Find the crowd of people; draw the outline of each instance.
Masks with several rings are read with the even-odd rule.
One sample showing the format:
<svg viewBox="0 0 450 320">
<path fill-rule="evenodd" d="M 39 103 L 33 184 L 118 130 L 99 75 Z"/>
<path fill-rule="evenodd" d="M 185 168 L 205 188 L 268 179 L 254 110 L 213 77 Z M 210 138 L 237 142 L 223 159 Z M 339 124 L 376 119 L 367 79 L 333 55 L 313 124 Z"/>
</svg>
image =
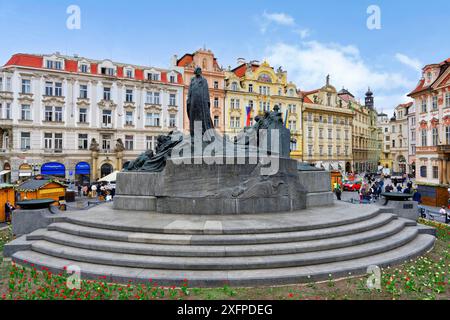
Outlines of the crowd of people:
<svg viewBox="0 0 450 320">
<path fill-rule="evenodd" d="M 115 185 L 111 184 L 107 182 L 93 182 L 95 183 L 82 185 L 80 184 L 77 186 L 78 190 L 78 197 L 84 197 L 93 198 L 106 201 L 112 201 L 115 195 Z"/>
</svg>

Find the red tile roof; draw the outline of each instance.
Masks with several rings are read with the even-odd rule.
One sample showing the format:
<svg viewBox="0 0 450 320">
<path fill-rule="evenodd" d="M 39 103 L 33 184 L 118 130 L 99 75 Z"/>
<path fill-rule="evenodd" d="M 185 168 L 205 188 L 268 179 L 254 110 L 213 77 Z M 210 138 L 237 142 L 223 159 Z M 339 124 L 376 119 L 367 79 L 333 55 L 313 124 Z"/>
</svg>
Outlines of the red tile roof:
<svg viewBox="0 0 450 320">
<path fill-rule="evenodd" d="M 45 69 L 43 66 L 43 55 L 38 55 L 26 54 L 19 53 L 13 55 L 4 66 L 18 66 Z M 74 73 L 78 73 L 78 61 L 66 58 L 64 58 L 65 62 L 65 67 L 64 71 Z M 144 75 L 143 69 L 135 66 L 135 80 L 144 80 Z M 90 67 L 90 73 L 94 75 L 98 75 L 98 62 L 91 62 Z M 123 71 L 123 65 L 117 65 L 117 78 L 124 78 Z M 163 71 L 161 73 L 161 82 L 167 82 L 167 72 Z M 179 84 L 183 84 L 182 74 L 178 73 L 177 82 Z"/>
<path fill-rule="evenodd" d="M 12 65 L 17 65 L 31 67 L 38 68 L 42 68 L 43 66 L 43 57 L 34 55 L 26 54 L 14 54 L 6 64 L 5 66 Z"/>
</svg>

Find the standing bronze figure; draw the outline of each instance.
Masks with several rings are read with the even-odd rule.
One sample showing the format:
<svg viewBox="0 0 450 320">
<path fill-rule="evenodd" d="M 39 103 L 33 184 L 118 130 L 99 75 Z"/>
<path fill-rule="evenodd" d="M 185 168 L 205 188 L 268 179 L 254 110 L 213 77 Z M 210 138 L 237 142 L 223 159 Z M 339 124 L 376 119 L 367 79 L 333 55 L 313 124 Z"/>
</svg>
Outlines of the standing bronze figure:
<svg viewBox="0 0 450 320">
<path fill-rule="evenodd" d="M 190 129 L 190 135 L 193 136 L 194 134 L 194 122 L 200 122 L 202 126 L 202 134 L 204 134 L 206 130 L 214 128 L 213 124 L 211 120 L 210 109 L 210 99 L 208 85 L 206 79 L 202 76 L 202 72 L 200 67 L 195 68 L 195 77 L 192 78 L 189 88 L 187 100 L 187 114 L 189 119 Z"/>
</svg>

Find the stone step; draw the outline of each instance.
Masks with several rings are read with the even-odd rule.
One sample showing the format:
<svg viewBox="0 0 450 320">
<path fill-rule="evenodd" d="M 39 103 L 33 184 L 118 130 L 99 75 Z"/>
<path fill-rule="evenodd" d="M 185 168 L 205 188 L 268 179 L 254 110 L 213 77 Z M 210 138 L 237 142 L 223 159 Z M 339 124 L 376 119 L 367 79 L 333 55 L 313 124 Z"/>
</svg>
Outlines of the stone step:
<svg viewBox="0 0 450 320">
<path fill-rule="evenodd" d="M 81 270 L 81 278 L 86 279 L 98 279 L 105 276 L 107 282 L 127 283 L 131 281 L 151 284 L 156 282 L 160 285 L 168 286 L 175 285 L 181 286 L 185 278 L 189 287 L 220 287 L 226 284 L 233 286 L 240 286 L 277 285 L 326 280 L 330 274 L 334 278 L 365 274 L 368 266 L 375 265 L 383 268 L 389 266 L 399 264 L 423 254 L 433 247 L 435 238 L 427 234 L 419 234 L 416 238 L 402 246 L 366 257 L 343 261 L 326 263 L 318 265 L 283 268 L 274 268 L 247 270 L 213 271 L 189 270 L 169 270 L 122 267 L 81 262 L 55 257 L 29 250 L 16 252 L 12 257 L 13 262 L 24 264 L 33 264 L 36 268 L 46 267 L 55 273 L 62 272 L 68 265 L 77 265 Z"/>
<path fill-rule="evenodd" d="M 43 240 L 36 241 L 32 245 L 32 250 L 52 256 L 76 261 L 117 266 L 157 269 L 182 270 L 234 270 L 289 267 L 313 265 L 359 258 L 377 254 L 397 248 L 413 240 L 418 234 L 417 228 L 407 227 L 398 233 L 387 237 L 383 239 L 349 247 L 321 251 L 269 256 L 249 256 L 244 259 L 240 257 L 182 257 L 148 256 L 125 253 L 116 253 L 83 249 L 53 243 Z"/>
<path fill-rule="evenodd" d="M 338 204 L 327 208 L 318 208 L 291 213 L 214 216 L 193 216 L 136 212 L 131 213 L 126 211 L 110 210 L 108 206 L 94 208 L 93 211 L 81 214 L 69 214 L 65 216 L 65 222 L 89 227 L 119 231 L 151 233 L 180 234 L 251 234 L 285 232 L 314 230 L 339 226 L 360 222 L 373 218 L 382 213 L 391 212 L 389 208 L 365 207 L 354 205 L 350 213 L 348 206 Z"/>
<path fill-rule="evenodd" d="M 100 240 L 56 231 L 47 231 L 39 237 L 32 237 L 36 240 L 42 240 L 66 246 L 91 250 L 142 255 L 190 257 L 219 257 L 242 256 L 254 256 L 277 255 L 298 253 L 334 249 L 352 246 L 382 239 L 400 232 L 405 226 L 405 222 L 397 220 L 392 220 L 387 224 L 371 230 L 344 236 L 315 240 L 263 244 L 225 245 L 177 245 L 134 243 L 125 241 Z"/>
<path fill-rule="evenodd" d="M 382 226 L 392 221 L 396 217 L 392 214 L 388 213 L 383 213 L 371 218 L 350 224 L 345 225 L 312 230 L 280 232 L 265 233 L 259 234 L 228 234 L 208 235 L 196 234 L 192 235 L 186 234 L 176 234 L 154 233 L 134 232 L 106 229 L 97 228 L 68 223 L 56 223 L 49 226 L 48 230 L 90 238 L 97 239 L 138 243 L 188 245 L 236 245 L 274 243 L 290 242 L 317 239 L 323 239 L 354 234 L 374 229 Z"/>
</svg>

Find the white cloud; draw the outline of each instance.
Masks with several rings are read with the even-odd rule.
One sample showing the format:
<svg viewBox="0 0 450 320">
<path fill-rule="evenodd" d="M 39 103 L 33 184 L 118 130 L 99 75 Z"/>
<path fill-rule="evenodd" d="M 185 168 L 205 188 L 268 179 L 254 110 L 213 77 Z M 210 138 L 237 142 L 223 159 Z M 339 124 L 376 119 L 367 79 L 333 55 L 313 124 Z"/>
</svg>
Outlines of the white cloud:
<svg viewBox="0 0 450 320">
<path fill-rule="evenodd" d="M 415 70 L 420 72 L 423 65 L 418 59 L 411 58 L 403 54 L 399 53 L 398 52 L 395 56 L 397 60 L 403 64 L 412 68 Z"/>
<path fill-rule="evenodd" d="M 282 42 L 272 45 L 266 49 L 266 58 L 272 65 L 281 66 L 288 71 L 288 77 L 303 90 L 308 90 L 320 88 L 325 84 L 325 78 L 328 73 L 331 77 L 331 83 L 339 90 L 344 86 L 350 90 L 355 96 L 362 99 L 369 86 L 380 98 L 376 106 L 387 109 L 401 102 L 398 92 L 407 92 L 414 87 L 416 79 L 412 82 L 399 73 L 377 70 L 369 66 L 363 59 L 358 48 L 352 45 L 345 46 L 334 43 L 329 44 L 316 41 L 309 41 L 296 45 L 287 44 Z M 388 102 L 388 96 L 395 97 L 392 101 Z"/>
<path fill-rule="evenodd" d="M 263 16 L 267 21 L 274 22 L 274 23 L 286 26 L 295 26 L 295 22 L 294 18 L 284 13 L 268 13 L 264 10 Z"/>
<path fill-rule="evenodd" d="M 301 39 L 304 39 L 310 36 L 310 30 L 306 28 L 304 29 L 300 28 L 296 28 L 298 29 L 293 30 L 293 32 L 299 35 Z"/>
</svg>

